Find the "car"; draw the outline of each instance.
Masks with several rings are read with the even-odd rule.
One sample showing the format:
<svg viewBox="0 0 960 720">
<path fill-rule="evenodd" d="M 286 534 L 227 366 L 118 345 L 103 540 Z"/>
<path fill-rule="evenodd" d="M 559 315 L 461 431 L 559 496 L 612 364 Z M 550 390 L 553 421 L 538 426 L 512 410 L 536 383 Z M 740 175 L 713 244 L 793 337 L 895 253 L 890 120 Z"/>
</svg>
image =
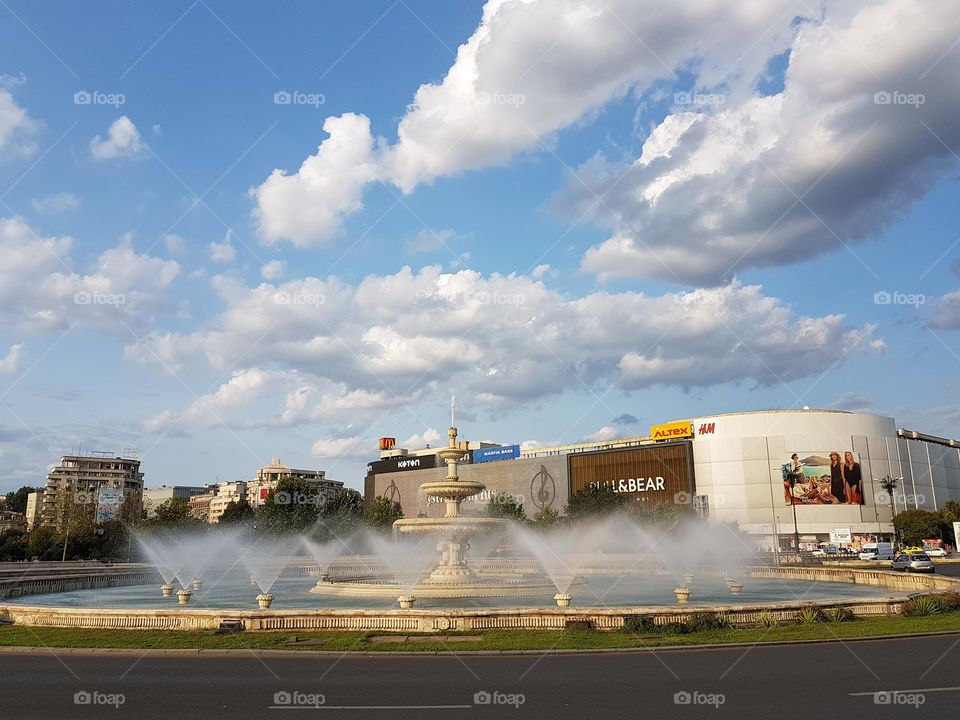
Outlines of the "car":
<svg viewBox="0 0 960 720">
<path fill-rule="evenodd" d="M 919 552 L 898 554 L 891 564 L 891 569 L 900 571 L 911 572 L 935 572 L 934 564 L 926 554 Z"/>
<path fill-rule="evenodd" d="M 909 547 L 901 548 L 900 552 L 903 554 L 920 553 L 924 553 L 924 548 L 917 546 L 913 546 Z"/>
<path fill-rule="evenodd" d="M 943 548 L 937 547 L 924 547 L 923 552 L 932 558 L 934 557 L 938 557 L 942 558 L 947 556 L 946 552 Z"/>
<path fill-rule="evenodd" d="M 815 557 L 822 558 L 827 556 L 827 552 L 822 549 L 818 548 L 818 549 L 812 551 L 812 556 Z"/>
</svg>

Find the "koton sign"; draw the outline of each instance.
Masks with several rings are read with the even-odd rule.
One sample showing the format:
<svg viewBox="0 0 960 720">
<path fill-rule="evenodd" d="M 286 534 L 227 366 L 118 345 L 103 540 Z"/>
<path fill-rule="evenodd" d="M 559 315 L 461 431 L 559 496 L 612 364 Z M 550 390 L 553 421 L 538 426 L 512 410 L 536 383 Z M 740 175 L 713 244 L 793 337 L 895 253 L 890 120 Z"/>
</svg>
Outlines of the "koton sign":
<svg viewBox="0 0 960 720">
<path fill-rule="evenodd" d="M 693 424 L 689 421 L 682 421 L 656 425 L 651 426 L 651 437 L 655 440 L 662 440 L 688 438 L 694 435 Z"/>
</svg>

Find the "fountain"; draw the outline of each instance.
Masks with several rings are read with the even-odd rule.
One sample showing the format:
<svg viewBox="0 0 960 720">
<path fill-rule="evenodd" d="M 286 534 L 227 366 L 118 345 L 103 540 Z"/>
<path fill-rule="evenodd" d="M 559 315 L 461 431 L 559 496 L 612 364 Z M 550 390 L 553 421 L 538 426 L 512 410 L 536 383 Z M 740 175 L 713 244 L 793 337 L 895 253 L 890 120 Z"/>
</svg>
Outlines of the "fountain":
<svg viewBox="0 0 960 720">
<path fill-rule="evenodd" d="M 389 583 L 380 578 L 375 582 L 340 579 L 329 575 L 321 577 L 311 592 L 323 595 L 350 597 L 397 597 L 401 607 L 407 602 L 412 605 L 414 588 L 418 598 L 459 598 L 546 595 L 556 590 L 565 592 L 574 578 L 561 587 L 539 575 L 497 572 L 480 573 L 469 562 L 467 554 L 474 538 L 507 532 L 510 524 L 504 519 L 485 517 L 464 517 L 461 513 L 461 502 L 485 490 L 483 483 L 460 479 L 458 472 L 459 461 L 470 451 L 457 441 L 458 429 L 454 425 L 453 398 L 451 404 L 451 425 L 448 431 L 448 445 L 435 453 L 446 462 L 447 472 L 445 479 L 421 484 L 420 491 L 445 505 L 444 516 L 437 518 L 412 518 L 396 520 L 393 525 L 396 538 L 394 542 L 372 540 L 379 557 L 387 566 L 395 582 Z M 431 543 L 439 554 L 419 561 L 422 538 Z"/>
<path fill-rule="evenodd" d="M 187 605 L 193 593 L 188 589 L 184 588 L 177 591 L 178 603 L 181 605 Z"/>
<path fill-rule="evenodd" d="M 174 588 L 174 586 L 168 583 L 164 583 L 161 587 L 162 596 L 165 598 L 168 598 L 172 596 Z"/>
<path fill-rule="evenodd" d="M 269 609 L 272 603 L 273 599 L 273 595 L 268 593 L 262 593 L 257 595 L 256 600 L 260 609 Z"/>
</svg>

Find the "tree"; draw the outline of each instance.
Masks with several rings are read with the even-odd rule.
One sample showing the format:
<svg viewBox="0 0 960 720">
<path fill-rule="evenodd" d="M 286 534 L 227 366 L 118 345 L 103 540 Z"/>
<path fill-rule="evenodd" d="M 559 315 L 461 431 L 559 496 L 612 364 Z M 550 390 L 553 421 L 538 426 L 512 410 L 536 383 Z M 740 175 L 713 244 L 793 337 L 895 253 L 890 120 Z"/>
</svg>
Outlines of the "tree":
<svg viewBox="0 0 960 720">
<path fill-rule="evenodd" d="M 278 480 L 277 486 L 268 492 L 264 504 L 255 510 L 256 529 L 269 534 L 280 535 L 305 532 L 315 524 L 320 513 L 320 487 L 305 480 L 289 476 L 285 476 Z"/>
<path fill-rule="evenodd" d="M 7 562 L 27 559 L 28 547 L 28 534 L 21 530 L 11 529 L 0 534 L 0 561 Z"/>
<path fill-rule="evenodd" d="M 530 525 L 538 529 L 545 530 L 554 528 L 560 524 L 563 520 L 563 516 L 557 511 L 551 508 L 543 508 L 530 520 Z"/>
<path fill-rule="evenodd" d="M 399 502 L 392 501 L 382 496 L 377 496 L 366 510 L 364 514 L 364 520 L 367 525 L 373 528 L 386 530 L 392 528 L 393 522 L 404 517 L 403 511 Z"/>
<path fill-rule="evenodd" d="M 245 499 L 231 502 L 227 505 L 219 520 L 220 525 L 252 524 L 255 517 L 255 511 Z"/>
<path fill-rule="evenodd" d="M 4 510 L 22 513 L 26 513 L 28 495 L 32 493 L 41 491 L 43 489 L 27 486 L 23 486 L 17 490 L 6 493 L 3 505 Z"/>
<path fill-rule="evenodd" d="M 520 523 L 526 522 L 527 518 L 522 503 L 519 503 L 511 494 L 500 492 L 493 492 L 484 512 L 484 516 L 491 517 L 510 519 Z"/>
<path fill-rule="evenodd" d="M 193 529 L 198 529 L 207 525 L 204 521 L 191 516 L 188 499 L 173 497 L 158 505 L 152 516 L 141 523 L 140 528 L 148 533 L 170 533 Z"/>
<path fill-rule="evenodd" d="M 327 540 L 331 538 L 337 538 L 344 542 L 360 526 L 364 518 L 363 496 L 357 491 L 352 489 L 343 489 L 338 492 L 336 496 L 325 503 L 320 514 L 316 536 L 320 539 Z"/>
<path fill-rule="evenodd" d="M 48 526 L 42 526 L 34 529 L 29 535 L 27 546 L 28 553 L 31 558 L 35 557 L 41 560 L 60 560 L 62 549 L 62 540 L 54 527 Z"/>
<path fill-rule="evenodd" d="M 631 503 L 630 511 L 641 523 L 665 530 L 686 529 L 680 521 L 685 520 L 695 520 L 699 518 L 690 504 L 657 503 L 638 503 Z"/>
<path fill-rule="evenodd" d="M 585 519 L 604 515 L 621 508 L 630 500 L 624 495 L 617 493 L 607 485 L 599 484 L 585 487 L 570 497 L 565 514 L 572 519 Z"/>
<path fill-rule="evenodd" d="M 910 509 L 897 514 L 893 519 L 893 524 L 905 543 L 909 545 L 919 545 L 923 539 L 939 537 L 941 533 L 941 524 L 943 520 L 941 513 L 915 509 Z"/>
</svg>

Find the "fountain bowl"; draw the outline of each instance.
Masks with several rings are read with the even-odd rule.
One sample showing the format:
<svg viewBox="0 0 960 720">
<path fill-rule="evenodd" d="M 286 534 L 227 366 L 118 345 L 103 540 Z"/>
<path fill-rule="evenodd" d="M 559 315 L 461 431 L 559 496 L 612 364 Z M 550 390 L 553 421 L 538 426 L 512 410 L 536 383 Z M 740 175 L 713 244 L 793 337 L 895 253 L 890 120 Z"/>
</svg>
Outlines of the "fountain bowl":
<svg viewBox="0 0 960 720">
<path fill-rule="evenodd" d="M 270 609 L 274 596 L 268 593 L 261 593 L 256 596 L 256 600 L 260 609 Z"/>
</svg>

